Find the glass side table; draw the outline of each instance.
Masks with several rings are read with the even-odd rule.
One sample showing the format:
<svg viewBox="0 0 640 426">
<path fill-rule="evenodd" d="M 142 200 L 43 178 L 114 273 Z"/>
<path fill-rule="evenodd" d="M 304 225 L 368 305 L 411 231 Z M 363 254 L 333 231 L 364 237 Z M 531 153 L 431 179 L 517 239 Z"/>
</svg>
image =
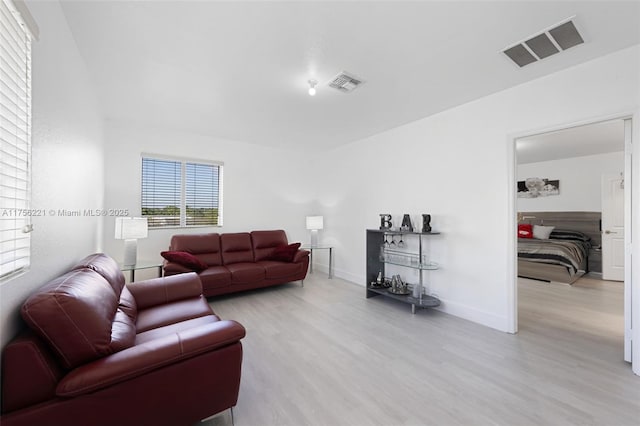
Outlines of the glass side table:
<svg viewBox="0 0 640 426">
<path fill-rule="evenodd" d="M 130 282 L 135 282 L 135 270 L 140 270 L 158 268 L 158 277 L 162 277 L 162 270 L 163 262 L 140 261 L 133 265 L 124 265 L 119 262 L 120 271 L 125 272 L 130 271 Z"/>
<path fill-rule="evenodd" d="M 304 245 L 300 248 L 311 251 L 310 252 L 309 272 L 313 274 L 313 258 L 314 250 L 328 250 L 329 260 L 329 271 L 328 278 L 331 279 L 333 278 L 333 271 L 332 252 L 333 248 L 332 246 L 320 245 L 316 246 Z"/>
</svg>

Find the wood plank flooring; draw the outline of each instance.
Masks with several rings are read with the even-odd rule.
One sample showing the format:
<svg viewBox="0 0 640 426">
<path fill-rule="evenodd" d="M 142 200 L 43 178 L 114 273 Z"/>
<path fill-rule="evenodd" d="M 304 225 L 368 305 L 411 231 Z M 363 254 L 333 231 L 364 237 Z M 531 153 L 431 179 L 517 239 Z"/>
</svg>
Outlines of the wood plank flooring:
<svg viewBox="0 0 640 426">
<path fill-rule="evenodd" d="M 235 426 L 291 425 L 640 425 L 640 379 L 623 360 L 622 289 L 605 282 L 587 279 L 573 286 L 522 280 L 519 285 L 520 332 L 516 335 L 503 333 L 433 310 L 422 310 L 411 316 L 410 306 L 379 297 L 366 300 L 364 288 L 339 279 L 328 280 L 325 274 L 316 273 L 307 277 L 303 288 L 297 283 L 209 300 L 214 310 L 221 318 L 238 320 L 247 328 L 239 403 L 234 410 Z M 206 423 L 213 425 L 231 424 L 228 411 Z"/>
</svg>

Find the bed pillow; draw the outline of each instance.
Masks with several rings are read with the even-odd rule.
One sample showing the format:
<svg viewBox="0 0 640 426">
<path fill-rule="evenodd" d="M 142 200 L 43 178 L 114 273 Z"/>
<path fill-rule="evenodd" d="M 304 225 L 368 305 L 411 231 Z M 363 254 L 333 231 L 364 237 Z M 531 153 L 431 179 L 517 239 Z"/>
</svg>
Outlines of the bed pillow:
<svg viewBox="0 0 640 426">
<path fill-rule="evenodd" d="M 549 239 L 550 234 L 554 230 L 555 226 L 548 226 L 534 225 L 533 228 L 533 238 L 540 239 Z"/>
<path fill-rule="evenodd" d="M 518 238 L 529 238 L 529 239 L 533 238 L 533 226 L 530 224 L 519 224 L 518 227 Z"/>
<path fill-rule="evenodd" d="M 179 251 L 163 251 L 160 255 L 168 261 L 176 263 L 196 271 L 199 272 L 209 267 L 192 254 L 187 252 Z"/>
</svg>

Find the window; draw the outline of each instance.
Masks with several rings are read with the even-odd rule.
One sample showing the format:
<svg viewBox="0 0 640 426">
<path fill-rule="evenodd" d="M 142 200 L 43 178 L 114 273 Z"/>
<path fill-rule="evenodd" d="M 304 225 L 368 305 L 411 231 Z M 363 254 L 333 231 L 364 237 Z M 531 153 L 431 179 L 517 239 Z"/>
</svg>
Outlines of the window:
<svg viewBox="0 0 640 426">
<path fill-rule="evenodd" d="M 4 281 L 28 269 L 30 265 L 30 243 L 31 215 L 35 213 L 29 209 L 30 205 L 31 105 L 31 36 L 19 14 L 11 2 L 0 0 L 0 162 L 0 281 Z"/>
<path fill-rule="evenodd" d="M 201 162 L 189 160 L 155 158 L 143 156 L 142 161 L 142 216 L 147 218 L 149 227 L 222 226 L 222 163 L 208 162 Z"/>
</svg>

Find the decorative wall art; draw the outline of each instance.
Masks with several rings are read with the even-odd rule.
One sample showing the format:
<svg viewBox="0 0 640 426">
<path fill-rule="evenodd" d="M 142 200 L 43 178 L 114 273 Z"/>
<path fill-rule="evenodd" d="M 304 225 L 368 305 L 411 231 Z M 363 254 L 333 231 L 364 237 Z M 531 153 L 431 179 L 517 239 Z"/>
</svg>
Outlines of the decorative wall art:
<svg viewBox="0 0 640 426">
<path fill-rule="evenodd" d="M 431 215 L 429 214 L 422 214 L 422 232 L 431 232 L 432 229 L 430 223 L 431 219 Z"/>
<path fill-rule="evenodd" d="M 389 214 L 380 214 L 380 230 L 390 230 L 393 226 L 391 221 L 393 217 Z"/>
<path fill-rule="evenodd" d="M 528 178 L 523 181 L 518 181 L 518 198 L 534 198 L 559 195 L 559 180 L 551 180 L 544 178 Z"/>
<path fill-rule="evenodd" d="M 430 214 L 421 214 L 422 226 L 420 228 L 420 217 L 416 218 L 415 227 L 414 226 L 410 214 L 403 214 L 402 223 L 399 227 L 397 226 L 394 227 L 392 221 L 392 215 L 387 213 L 388 214 L 379 214 L 380 220 L 380 225 L 379 229 L 382 231 L 404 233 L 413 232 L 432 233 L 431 220 L 432 218 Z"/>
<path fill-rule="evenodd" d="M 405 231 L 409 231 L 411 232 L 413 231 L 413 227 L 411 222 L 410 215 L 408 214 L 404 214 L 401 227 L 401 230 Z"/>
</svg>

